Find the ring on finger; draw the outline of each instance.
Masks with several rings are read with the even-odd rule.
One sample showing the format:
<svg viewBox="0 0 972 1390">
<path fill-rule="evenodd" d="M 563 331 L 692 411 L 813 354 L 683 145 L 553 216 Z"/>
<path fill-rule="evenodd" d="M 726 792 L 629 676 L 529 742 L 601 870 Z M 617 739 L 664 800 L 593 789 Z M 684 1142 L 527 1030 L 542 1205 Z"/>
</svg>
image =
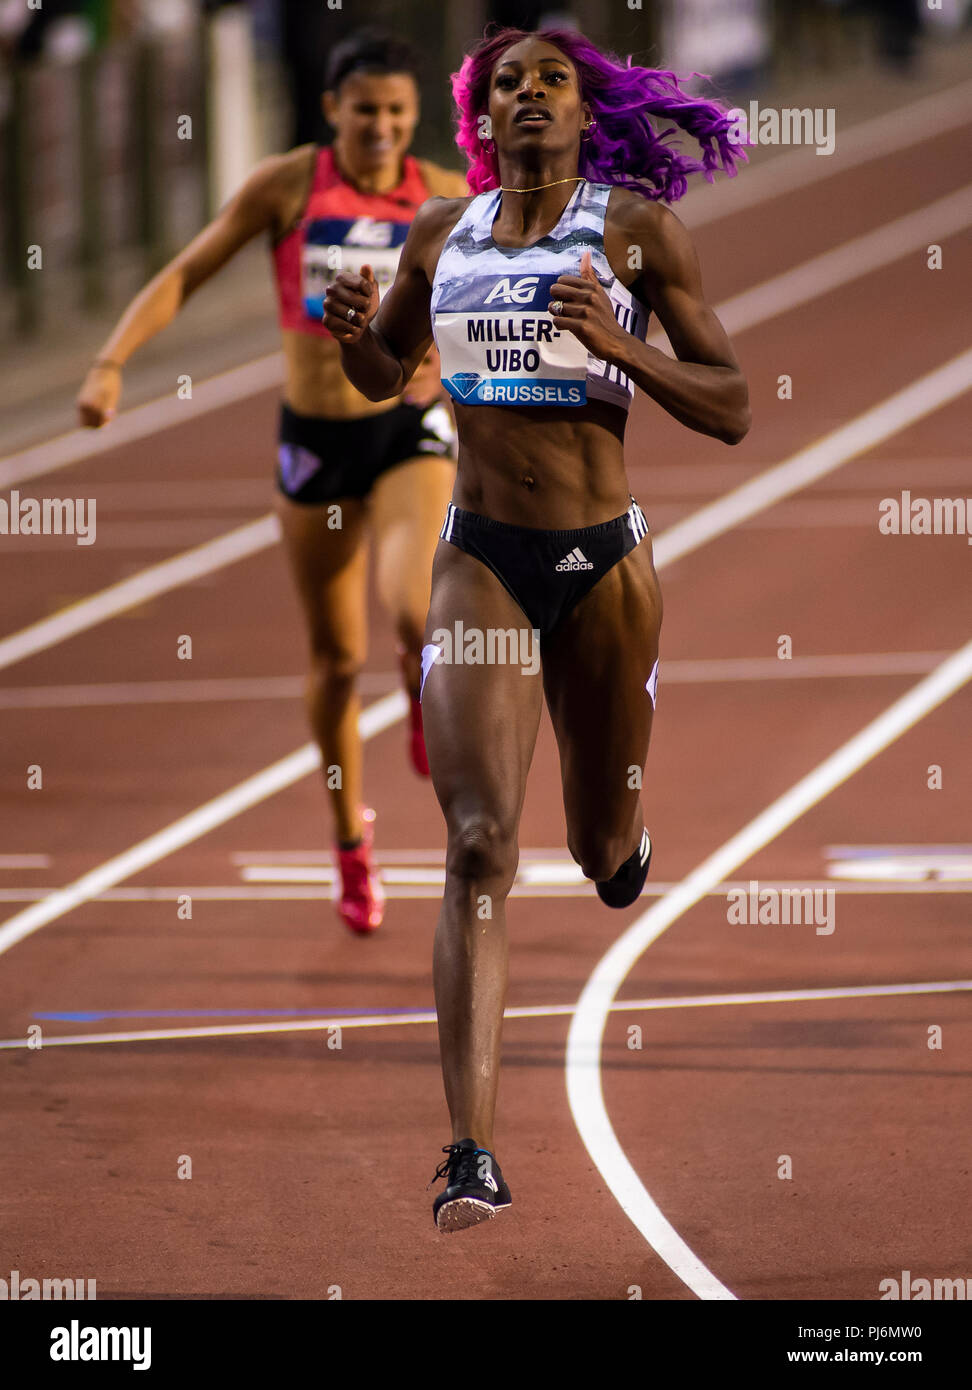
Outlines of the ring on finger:
<svg viewBox="0 0 972 1390">
<path fill-rule="evenodd" d="M 559 315 L 563 312 L 564 305 L 563 301 L 558 299 L 551 302 L 550 309 L 551 314 L 555 315 Z"/>
<path fill-rule="evenodd" d="M 349 323 L 353 323 L 355 319 L 356 312 L 353 308 L 349 308 L 346 315 L 346 319 Z"/>
</svg>

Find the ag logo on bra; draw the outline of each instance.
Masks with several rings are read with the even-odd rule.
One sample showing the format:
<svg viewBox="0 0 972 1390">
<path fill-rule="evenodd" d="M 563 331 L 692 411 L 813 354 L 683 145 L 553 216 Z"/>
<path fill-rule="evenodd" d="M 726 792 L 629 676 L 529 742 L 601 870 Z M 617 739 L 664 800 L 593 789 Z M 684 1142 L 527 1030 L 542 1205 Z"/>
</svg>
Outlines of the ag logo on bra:
<svg viewBox="0 0 972 1390">
<path fill-rule="evenodd" d="M 506 303 L 514 303 L 526 304 L 531 302 L 535 296 L 539 280 L 539 275 L 519 278 L 511 288 L 510 277 L 505 277 L 499 280 L 483 301 L 485 305 L 499 299 Z"/>
<path fill-rule="evenodd" d="M 366 215 L 356 219 L 346 234 L 345 244 L 349 246 L 380 247 L 392 246 L 394 227 L 392 223 L 387 221 L 378 221 Z"/>
</svg>

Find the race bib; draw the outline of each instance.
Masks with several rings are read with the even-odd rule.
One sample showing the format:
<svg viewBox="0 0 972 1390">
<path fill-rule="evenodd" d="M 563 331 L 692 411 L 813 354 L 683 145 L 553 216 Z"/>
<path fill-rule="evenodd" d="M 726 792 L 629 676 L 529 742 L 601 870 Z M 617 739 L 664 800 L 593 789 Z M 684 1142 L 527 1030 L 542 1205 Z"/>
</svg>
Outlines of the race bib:
<svg viewBox="0 0 972 1390">
<path fill-rule="evenodd" d="M 583 406 L 587 401 L 588 349 L 549 312 L 550 288 L 559 277 L 555 274 L 500 277 L 478 274 L 452 281 L 437 303 L 434 319 L 435 338 L 442 360 L 442 382 L 453 398 L 463 404 Z"/>
<path fill-rule="evenodd" d="M 343 270 L 358 274 L 363 263 L 372 267 L 381 297 L 394 281 L 401 252 L 408 230 L 408 224 L 361 217 L 354 219 L 329 218 L 312 221 L 307 228 L 301 254 L 301 292 L 305 312 L 311 319 L 322 320 L 324 315 L 324 296 L 327 288 Z"/>
</svg>

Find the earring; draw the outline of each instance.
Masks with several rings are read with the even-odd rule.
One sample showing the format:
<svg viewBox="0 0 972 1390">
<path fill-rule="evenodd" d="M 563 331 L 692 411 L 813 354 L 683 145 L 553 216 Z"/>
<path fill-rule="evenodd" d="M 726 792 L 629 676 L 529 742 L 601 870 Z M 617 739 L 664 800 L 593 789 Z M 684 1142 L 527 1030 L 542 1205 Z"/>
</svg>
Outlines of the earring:
<svg viewBox="0 0 972 1390">
<path fill-rule="evenodd" d="M 596 120 L 593 118 L 582 127 L 581 138 L 584 139 L 590 139 L 591 137 L 590 132 L 594 130 L 597 124 Z"/>
</svg>

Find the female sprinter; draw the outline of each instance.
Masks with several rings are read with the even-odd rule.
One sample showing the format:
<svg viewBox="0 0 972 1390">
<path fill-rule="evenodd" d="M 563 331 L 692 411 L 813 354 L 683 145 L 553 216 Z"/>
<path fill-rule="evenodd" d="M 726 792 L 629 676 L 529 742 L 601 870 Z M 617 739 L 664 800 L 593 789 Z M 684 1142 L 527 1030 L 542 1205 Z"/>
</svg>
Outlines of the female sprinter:
<svg viewBox="0 0 972 1390">
<path fill-rule="evenodd" d="M 378 590 L 395 623 L 404 680 L 412 700 L 411 755 L 418 772 L 428 774 L 419 703 L 422 632 L 429 601 L 429 577 L 439 526 L 453 484 L 452 426 L 434 365 L 419 373 L 407 402 L 399 396 L 376 405 L 363 397 L 346 381 L 337 345 L 323 322 L 323 287 L 342 265 L 357 268 L 366 257 L 390 285 L 409 223 L 429 195 L 466 193 L 466 178 L 406 154 L 420 113 L 413 51 L 393 37 L 368 32 L 335 47 L 328 64 L 322 108 L 337 134 L 332 147 L 305 146 L 262 162 L 220 215 L 133 299 L 86 377 L 78 402 L 82 424 L 99 427 L 112 417 L 120 394 L 122 366 L 137 348 L 168 325 L 188 297 L 255 236 L 267 233 L 272 241 L 286 369 L 277 458 L 278 512 L 312 647 L 307 707 L 325 767 L 341 767 L 341 785 L 331 789 L 341 881 L 340 914 L 352 931 L 370 932 L 383 920 L 383 892 L 370 860 L 371 828 L 362 818 L 362 761 L 355 677 L 366 656 L 367 533 L 369 522 L 375 536 Z"/>
<path fill-rule="evenodd" d="M 468 180 L 478 197 L 431 200 L 412 224 L 395 281 L 380 307 L 371 270 L 340 276 L 328 290 L 325 320 L 339 340 L 348 377 L 372 400 L 400 394 L 435 334 L 445 383 L 454 398 L 459 440 L 458 479 L 436 552 L 424 658 L 423 706 L 432 778 L 448 827 L 446 888 L 435 942 L 434 979 L 444 1078 L 454 1137 L 437 1174 L 448 1181 L 432 1208 L 439 1229 L 454 1230 L 490 1217 L 512 1199 L 491 1151 L 507 964 L 504 903 L 516 872 L 518 823 L 542 705 L 534 664 L 506 662 L 471 664 L 458 633 L 492 635 L 523 629 L 539 633 L 543 690 L 559 744 L 569 849 L 608 906 L 626 908 L 640 895 L 651 846 L 631 771 L 645 765 L 654 704 L 661 601 L 645 519 L 627 487 L 623 454 L 626 412 L 636 385 L 685 425 L 732 445 L 749 430 L 748 390 L 725 332 L 703 299 L 696 257 L 683 225 L 654 199 L 680 197 L 691 171 L 735 170 L 727 119 L 717 107 L 682 92 L 672 74 L 619 65 L 576 32 L 504 30 L 479 44 L 453 79 L 461 146 L 475 158 Z M 674 151 L 648 122 L 650 114 L 681 126 L 701 142 L 701 164 Z M 678 361 L 643 343 L 649 310 L 656 312 Z"/>
</svg>

